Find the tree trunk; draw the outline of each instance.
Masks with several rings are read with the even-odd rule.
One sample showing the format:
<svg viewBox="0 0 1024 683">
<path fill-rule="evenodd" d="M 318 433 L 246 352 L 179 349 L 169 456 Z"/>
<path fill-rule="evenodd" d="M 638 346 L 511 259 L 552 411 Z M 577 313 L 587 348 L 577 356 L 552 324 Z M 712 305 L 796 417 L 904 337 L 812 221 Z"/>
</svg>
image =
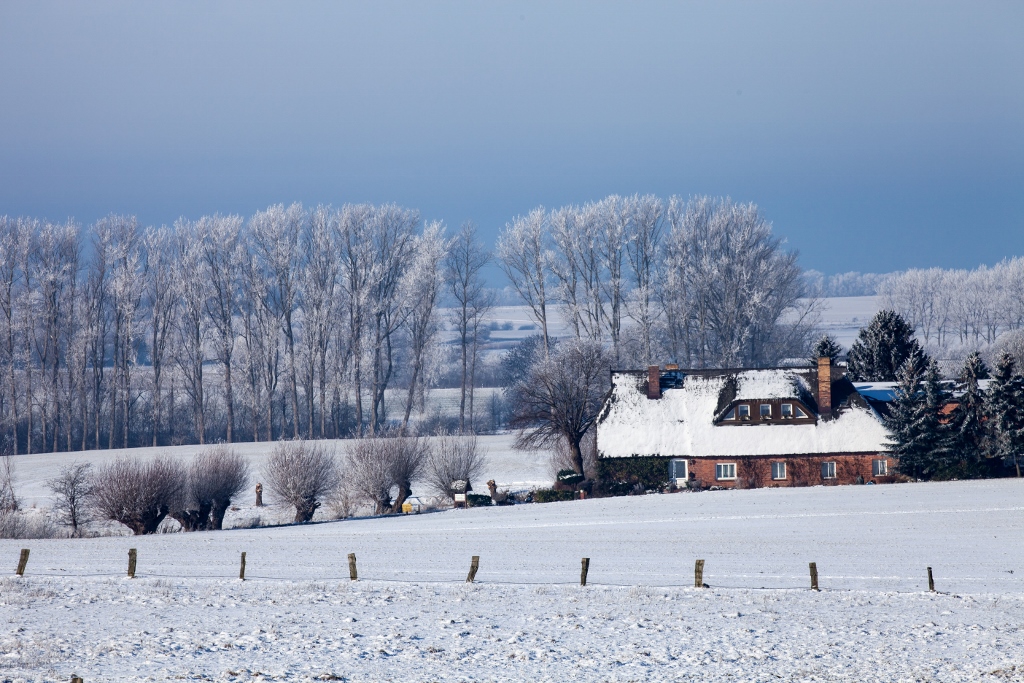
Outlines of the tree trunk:
<svg viewBox="0 0 1024 683">
<path fill-rule="evenodd" d="M 233 443 L 234 433 L 234 415 L 233 390 L 230 355 L 228 355 L 224 362 L 225 372 L 225 385 L 227 408 L 227 423 L 226 442 L 229 444 Z"/>
</svg>

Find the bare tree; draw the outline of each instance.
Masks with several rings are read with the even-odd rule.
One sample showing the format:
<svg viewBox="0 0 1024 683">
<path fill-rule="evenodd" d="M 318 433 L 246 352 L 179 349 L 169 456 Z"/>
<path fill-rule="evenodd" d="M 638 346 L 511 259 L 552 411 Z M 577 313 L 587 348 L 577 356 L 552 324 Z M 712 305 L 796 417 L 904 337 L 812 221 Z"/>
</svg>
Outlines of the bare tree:
<svg viewBox="0 0 1024 683">
<path fill-rule="evenodd" d="M 453 494 L 451 486 L 454 481 L 470 481 L 481 478 L 485 463 L 485 455 L 475 435 L 459 436 L 445 434 L 432 439 L 425 464 L 425 473 L 428 484 L 439 495 L 452 500 Z"/>
<path fill-rule="evenodd" d="M 341 483 L 341 472 L 333 454 L 322 445 L 304 441 L 278 442 L 263 470 L 263 476 L 269 488 L 277 497 L 295 508 L 295 523 L 309 522 L 324 499 L 330 496 Z"/>
<path fill-rule="evenodd" d="M 584 461 L 581 449 L 581 441 L 595 422 L 608 389 L 610 358 L 602 345 L 588 340 L 568 340 L 561 343 L 550 357 L 535 364 L 526 379 L 517 383 L 513 390 L 514 409 L 510 424 L 521 430 L 515 442 L 518 448 L 534 448 L 553 445 L 561 438 L 569 448 L 573 470 L 584 475 Z"/>
<path fill-rule="evenodd" d="M 186 471 L 177 462 L 165 457 L 159 457 L 146 463 L 133 459 L 122 457 L 98 471 L 93 493 L 97 510 L 103 518 L 126 525 L 135 535 L 155 533 L 160 523 L 179 503 L 187 477 Z"/>
<path fill-rule="evenodd" d="M 423 438 L 411 437 L 390 438 L 381 436 L 352 441 L 347 449 L 346 466 L 350 485 L 361 497 L 374 504 L 375 514 L 396 513 L 401 511 L 402 504 L 411 493 L 411 483 L 417 476 L 426 458 L 428 447 Z"/>
<path fill-rule="evenodd" d="M 209 324 L 205 311 L 207 286 L 203 279 L 202 266 L 202 242 L 201 225 L 190 223 L 182 219 L 175 223 L 178 262 L 180 270 L 179 308 L 176 317 L 178 334 L 175 361 L 180 370 L 186 393 L 190 399 L 196 436 L 200 444 L 206 443 L 206 405 L 204 369 Z"/>
<path fill-rule="evenodd" d="M 416 240 L 415 255 L 403 282 L 401 296 L 408 310 L 404 320 L 409 340 L 409 351 L 412 357 L 412 373 L 409 384 L 404 415 L 399 433 L 404 434 L 409 422 L 417 387 L 424 379 L 424 366 L 428 347 L 435 338 L 437 331 L 436 313 L 438 293 L 441 288 L 442 264 L 448 244 L 443 235 L 443 225 L 433 221 Z"/>
<path fill-rule="evenodd" d="M 203 275 L 210 293 L 205 300 L 205 309 L 214 331 L 214 352 L 222 367 L 227 414 L 226 440 L 229 444 L 234 442 L 235 402 L 232 370 L 235 346 L 237 339 L 236 322 L 239 309 L 240 283 L 240 260 L 242 256 L 241 234 L 242 218 L 238 216 L 216 216 L 202 219 L 199 234 L 202 240 Z"/>
<path fill-rule="evenodd" d="M 341 281 L 345 301 L 348 305 L 347 318 L 349 324 L 348 337 L 349 342 L 343 356 L 339 357 L 339 365 L 344 366 L 348 357 L 352 359 L 352 376 L 355 405 L 357 434 L 362 437 L 364 420 L 362 395 L 363 391 L 364 348 L 363 338 L 370 316 L 369 290 L 375 274 L 370 235 L 370 222 L 374 210 L 372 206 L 363 204 L 343 206 L 337 239 L 341 264 Z"/>
<path fill-rule="evenodd" d="M 218 530 L 222 528 L 224 516 L 233 499 L 249 485 L 249 464 L 236 452 L 227 446 L 219 444 L 196 456 L 189 468 L 187 484 L 177 507 L 170 512 L 171 516 L 179 522 L 185 531 L 208 530 Z"/>
<path fill-rule="evenodd" d="M 72 537 L 81 537 L 81 527 L 91 519 L 90 501 L 94 484 L 91 464 L 75 462 L 62 467 L 57 476 L 47 481 L 47 487 L 53 495 L 53 509 L 61 523 L 71 528 Z"/>
<path fill-rule="evenodd" d="M 321 438 L 326 437 L 328 368 L 327 361 L 335 310 L 334 302 L 339 276 L 339 264 L 336 246 L 333 240 L 338 231 L 339 214 L 324 206 L 318 206 L 311 214 L 304 234 L 303 245 L 306 255 L 302 279 L 303 320 L 302 333 L 306 362 L 304 371 L 306 388 L 305 392 L 308 429 L 307 433 L 310 438 L 316 433 Z M 319 411 L 319 420 L 315 420 L 314 383 Z"/>
<path fill-rule="evenodd" d="M 466 433 L 466 420 L 467 394 L 471 403 L 475 377 L 476 348 L 480 323 L 490 307 L 490 301 L 481 272 L 490 260 L 490 256 L 476 237 L 476 227 L 468 221 L 453 239 L 445 260 L 445 273 L 449 289 L 455 304 L 452 310 L 452 318 L 458 332 L 461 362 L 460 391 L 459 432 Z"/>
<path fill-rule="evenodd" d="M 163 415 L 163 400 L 162 393 L 166 359 L 169 352 L 168 346 L 175 323 L 176 304 L 179 292 L 179 276 L 175 259 L 173 238 L 169 230 L 163 226 L 147 233 L 144 239 L 146 263 L 143 287 L 152 374 L 152 446 L 157 446 Z"/>
<path fill-rule="evenodd" d="M 2 360 L 5 390 L 2 395 L 4 412 L 4 423 L 9 432 L 10 452 L 18 454 L 18 429 L 19 419 L 18 402 L 17 359 L 20 347 L 18 308 L 23 273 L 21 268 L 25 262 L 30 242 L 31 226 L 26 219 L 14 219 L 4 216 L 0 220 L 0 309 L 3 325 Z"/>
<path fill-rule="evenodd" d="M 0 512 L 14 512 L 18 510 L 20 506 L 20 502 L 16 494 L 14 486 L 16 478 L 14 468 L 13 459 L 10 455 L 0 457 Z"/>
<path fill-rule="evenodd" d="M 518 216 L 505 227 L 498 240 L 497 252 L 502 269 L 520 297 L 529 308 L 535 320 L 540 323 L 546 356 L 550 350 L 548 325 L 549 285 L 549 266 L 552 256 L 547 245 L 546 211 L 539 206 L 526 216 Z"/>
<path fill-rule="evenodd" d="M 630 197 L 632 219 L 630 238 L 627 244 L 627 254 L 633 280 L 633 288 L 627 306 L 628 314 L 639 326 L 641 351 L 644 364 L 655 360 L 654 332 L 659 313 L 656 307 L 657 299 L 655 293 L 657 281 L 664 208 L 661 200 L 653 195 Z"/>
</svg>

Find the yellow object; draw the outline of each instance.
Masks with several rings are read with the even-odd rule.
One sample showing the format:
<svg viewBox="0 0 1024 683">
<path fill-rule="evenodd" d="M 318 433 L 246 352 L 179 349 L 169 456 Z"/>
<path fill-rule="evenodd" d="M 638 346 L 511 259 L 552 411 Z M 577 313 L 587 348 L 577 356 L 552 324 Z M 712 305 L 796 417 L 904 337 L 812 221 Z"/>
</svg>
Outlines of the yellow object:
<svg viewBox="0 0 1024 683">
<path fill-rule="evenodd" d="M 402 506 L 402 513 L 408 514 L 413 512 L 413 505 L 409 502 L 404 502 Z"/>
</svg>

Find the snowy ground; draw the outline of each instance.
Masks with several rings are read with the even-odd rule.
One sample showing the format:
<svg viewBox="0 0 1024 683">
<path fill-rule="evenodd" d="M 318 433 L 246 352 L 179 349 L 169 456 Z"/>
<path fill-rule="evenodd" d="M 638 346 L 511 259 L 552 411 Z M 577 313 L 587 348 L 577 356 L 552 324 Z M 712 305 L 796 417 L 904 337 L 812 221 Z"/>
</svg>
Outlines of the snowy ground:
<svg viewBox="0 0 1024 683">
<path fill-rule="evenodd" d="M 227 680 L 715 680 L 924 681 L 1024 680 L 1024 545 L 1024 482 L 1000 481 L 704 492 L 451 511 L 394 518 L 352 520 L 295 527 L 84 540 L 0 541 L 0 561 L 14 567 L 21 546 L 33 550 L 25 578 L 0 580 L 0 680 L 67 680 L 74 671 L 89 681 L 190 679 Z M 691 588 L 694 559 L 705 558 L 707 590 Z M 128 547 L 139 548 L 138 579 L 123 579 Z M 818 564 L 822 593 L 808 591 L 807 562 Z M 472 555 L 481 556 L 477 585 L 462 584 Z M 345 556 L 357 554 L 361 581 L 348 582 Z M 577 586 L 581 557 L 591 557 L 590 586 Z M 247 582 L 236 580 L 239 552 L 248 552 Z M 925 566 L 933 566 L 939 594 L 927 593 Z"/>
</svg>

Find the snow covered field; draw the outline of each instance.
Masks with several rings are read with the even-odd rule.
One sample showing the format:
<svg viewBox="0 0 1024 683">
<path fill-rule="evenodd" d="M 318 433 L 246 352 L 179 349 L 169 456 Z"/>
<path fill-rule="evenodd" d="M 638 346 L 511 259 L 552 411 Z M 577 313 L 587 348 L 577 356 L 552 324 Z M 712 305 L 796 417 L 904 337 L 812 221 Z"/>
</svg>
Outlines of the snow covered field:
<svg viewBox="0 0 1024 683">
<path fill-rule="evenodd" d="M 746 680 L 941 681 L 1024 680 L 1024 546 L 1024 484 L 1017 480 L 686 493 L 467 510 L 265 529 L 76 540 L 0 541 L 0 559 L 13 569 L 21 546 L 33 550 L 25 578 L 0 580 L 0 680 L 68 680 L 73 671 L 89 681 L 190 679 L 225 680 Z M 707 590 L 692 589 L 693 562 L 705 558 Z M 138 579 L 122 578 L 130 546 L 139 551 Z M 818 562 L 822 593 L 808 591 L 807 562 Z M 477 584 L 463 584 L 471 555 L 481 556 Z M 347 581 L 346 555 L 358 555 L 360 582 Z M 578 586 L 580 557 L 591 557 L 589 586 Z M 925 566 L 934 567 L 938 594 L 927 593 Z M 247 582 L 236 579 L 241 551 L 247 552 Z"/>
</svg>

